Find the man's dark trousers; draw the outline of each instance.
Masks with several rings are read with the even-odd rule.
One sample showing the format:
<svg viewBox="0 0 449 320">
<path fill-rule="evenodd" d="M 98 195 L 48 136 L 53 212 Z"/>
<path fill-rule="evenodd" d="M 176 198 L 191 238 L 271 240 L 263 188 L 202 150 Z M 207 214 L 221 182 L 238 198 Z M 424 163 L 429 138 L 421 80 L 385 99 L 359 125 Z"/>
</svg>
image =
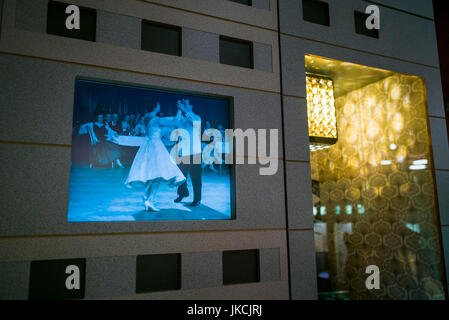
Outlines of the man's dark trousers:
<svg viewBox="0 0 449 320">
<path fill-rule="evenodd" d="M 197 154 L 195 155 L 185 156 L 179 158 L 183 160 L 178 166 L 186 178 L 185 182 L 179 186 L 177 192 L 178 196 L 187 197 L 189 193 L 187 185 L 188 172 L 190 175 L 193 187 L 193 191 L 194 195 L 193 202 L 201 202 L 202 184 L 202 177 L 201 158 L 201 154 Z M 194 163 L 195 159 L 198 163 Z"/>
</svg>

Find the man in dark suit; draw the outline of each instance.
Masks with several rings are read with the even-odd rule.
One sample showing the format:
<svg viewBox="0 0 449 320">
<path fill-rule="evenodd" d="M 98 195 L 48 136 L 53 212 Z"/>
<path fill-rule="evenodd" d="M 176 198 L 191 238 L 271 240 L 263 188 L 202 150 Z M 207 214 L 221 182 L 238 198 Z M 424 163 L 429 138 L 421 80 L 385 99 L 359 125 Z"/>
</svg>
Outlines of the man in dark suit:
<svg viewBox="0 0 449 320">
<path fill-rule="evenodd" d="M 193 108 L 188 99 L 183 99 L 181 108 L 183 123 L 182 128 L 188 132 L 190 137 L 190 141 L 180 141 L 181 148 L 182 152 L 179 167 L 186 178 L 189 172 L 193 187 L 193 194 L 194 196 L 193 201 L 190 206 L 194 207 L 199 205 L 201 200 L 202 184 L 201 152 L 201 118 L 193 112 Z M 183 198 L 189 196 L 189 191 L 187 187 L 187 180 L 179 186 L 177 191 L 178 197 L 174 200 L 176 203 L 181 202 Z"/>
</svg>

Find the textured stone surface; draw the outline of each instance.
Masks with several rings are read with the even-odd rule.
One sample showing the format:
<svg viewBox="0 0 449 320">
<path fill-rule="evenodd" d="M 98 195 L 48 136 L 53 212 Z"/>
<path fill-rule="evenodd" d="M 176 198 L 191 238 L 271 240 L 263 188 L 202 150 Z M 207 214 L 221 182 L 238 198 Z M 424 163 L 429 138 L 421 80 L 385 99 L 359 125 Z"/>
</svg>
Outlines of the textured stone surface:
<svg viewBox="0 0 449 320">
<path fill-rule="evenodd" d="M 281 32 L 345 47 L 353 49 L 366 51 L 381 55 L 402 59 L 435 67 L 439 67 L 435 30 L 433 21 L 381 6 L 381 26 L 379 32 L 379 40 L 355 33 L 354 10 L 364 12 L 368 4 L 363 1 L 356 0 L 338 1 L 328 1 L 329 7 L 330 27 L 304 21 L 302 15 L 302 0 L 293 0 L 291 1 L 280 1 L 280 28 Z M 414 45 L 419 38 L 419 46 Z"/>
<path fill-rule="evenodd" d="M 130 48 L 140 49 L 141 45 L 141 19 L 134 17 L 117 14 L 99 10 L 97 13 L 97 26 L 96 41 L 107 43 Z"/>
<path fill-rule="evenodd" d="M 284 121 L 285 143 L 285 156 L 286 160 L 293 160 L 310 161 L 309 138 L 307 114 L 307 103 L 305 99 L 299 98 L 283 97 L 284 107 Z"/>
<path fill-rule="evenodd" d="M 445 119 L 430 117 L 430 127 L 432 139 L 432 143 L 434 163 L 436 169 L 449 169 L 449 149 L 447 132 Z"/>
<path fill-rule="evenodd" d="M 10 262 L 0 262 L 0 299 L 5 300 L 21 300 L 28 299 L 28 287 L 29 279 L 30 265 L 29 261 L 14 261 Z"/>
<path fill-rule="evenodd" d="M 448 255 L 449 249 L 449 226 L 443 226 L 441 230 L 442 230 L 442 234 L 444 251 L 445 255 L 444 256 L 446 271 L 446 275 L 448 275 L 449 273 L 449 253 Z"/>
<path fill-rule="evenodd" d="M 260 282 L 271 281 L 278 281 L 281 279 L 280 258 L 280 252 L 279 248 L 267 248 L 259 250 L 260 268 Z"/>
<path fill-rule="evenodd" d="M 182 56 L 185 57 L 195 59 L 200 59 L 218 63 L 219 61 L 219 35 L 213 33 L 205 32 L 188 28 L 182 28 Z"/>
<path fill-rule="evenodd" d="M 286 166 L 287 188 L 288 219 L 289 229 L 312 228 L 313 226 L 312 197 L 312 183 L 310 173 L 310 164 L 301 162 L 287 162 Z"/>
<path fill-rule="evenodd" d="M 316 265 L 314 245 L 314 235 L 312 230 L 306 231 L 289 231 L 289 241 L 291 280 L 292 299 L 297 300 L 312 300 L 317 299 Z"/>
<path fill-rule="evenodd" d="M 16 6 L 15 27 L 21 29 L 32 31 L 46 33 L 47 17 L 47 8 L 48 0 L 16 0 Z"/>
<path fill-rule="evenodd" d="M 449 185 L 449 171 L 444 171 L 436 170 L 435 174 L 436 180 L 436 186 L 438 199 L 438 203 L 440 215 L 440 221 L 442 225 L 449 225 L 449 199 L 448 195 Z"/>
<path fill-rule="evenodd" d="M 86 260 L 86 280 L 85 299 L 94 299 L 117 296 L 130 295 L 135 293 L 136 279 L 136 256 L 120 256 L 118 257 L 106 257 L 90 258 Z"/>
<path fill-rule="evenodd" d="M 270 10 L 270 0 L 252 0 L 252 5 L 253 7 L 268 10 Z"/>
<path fill-rule="evenodd" d="M 264 44 L 256 42 L 253 45 L 254 65 L 254 69 L 262 70 L 263 71 L 272 72 L 272 49 L 271 45 Z"/>
<path fill-rule="evenodd" d="M 202 288 L 211 287 L 218 287 L 222 285 L 222 252 L 205 252 L 187 253 L 182 253 L 182 263 L 181 261 L 182 269 L 182 283 L 181 288 L 184 289 Z"/>
</svg>

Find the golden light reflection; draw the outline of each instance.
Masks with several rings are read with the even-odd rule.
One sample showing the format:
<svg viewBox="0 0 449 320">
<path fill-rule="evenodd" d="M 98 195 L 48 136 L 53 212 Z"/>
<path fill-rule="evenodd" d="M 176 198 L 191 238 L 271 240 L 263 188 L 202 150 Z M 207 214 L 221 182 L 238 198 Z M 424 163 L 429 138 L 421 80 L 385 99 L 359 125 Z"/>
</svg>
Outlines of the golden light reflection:
<svg viewBox="0 0 449 320">
<path fill-rule="evenodd" d="M 435 201 L 430 156 L 430 144 L 426 114 L 425 85 L 421 78 L 399 74 L 394 74 L 336 96 L 334 109 L 336 113 L 335 122 L 319 118 L 310 124 L 311 116 L 330 113 L 318 111 L 324 108 L 320 87 L 307 78 L 307 99 L 309 116 L 309 134 L 317 136 L 324 124 L 335 123 L 338 141 L 324 149 L 324 145 L 311 147 L 311 173 L 314 196 L 314 225 L 327 227 L 323 234 L 315 234 L 317 253 L 317 271 L 329 274 L 328 282 L 319 279 L 319 293 L 326 298 L 329 293 L 342 292 L 350 299 L 443 299 L 444 293 L 441 266 L 441 252 L 438 237 Z M 378 264 L 381 271 L 391 275 L 389 286 L 397 291 L 368 291 L 364 286 L 365 266 L 374 262 Z M 342 78 L 325 70 L 314 70 L 334 78 L 335 88 L 344 87 Z M 414 283 L 413 287 L 403 282 L 405 277 Z M 366 67 L 352 66 L 361 70 Z M 430 270 L 424 275 L 423 269 Z M 322 241 L 326 246 L 318 246 Z"/>
<path fill-rule="evenodd" d="M 309 134 L 312 142 L 325 143 L 331 144 L 336 142 L 337 138 L 337 125 L 333 82 L 331 79 L 310 75 L 306 75 L 307 93 L 307 102 L 308 116 Z"/>
</svg>

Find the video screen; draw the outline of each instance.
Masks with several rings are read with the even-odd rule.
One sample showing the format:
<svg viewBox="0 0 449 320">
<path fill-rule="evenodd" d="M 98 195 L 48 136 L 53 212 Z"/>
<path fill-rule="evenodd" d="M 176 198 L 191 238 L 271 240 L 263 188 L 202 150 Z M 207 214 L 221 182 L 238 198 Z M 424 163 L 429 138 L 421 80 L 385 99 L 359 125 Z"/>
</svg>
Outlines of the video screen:
<svg viewBox="0 0 449 320">
<path fill-rule="evenodd" d="M 233 182 L 231 165 L 224 163 L 225 155 L 230 152 L 229 142 L 226 138 L 225 129 L 231 129 L 231 104 L 229 98 L 213 97 L 166 90 L 88 80 L 76 80 L 75 85 L 68 218 L 68 222 L 107 221 L 195 220 L 220 220 L 233 218 L 232 202 Z"/>
</svg>

